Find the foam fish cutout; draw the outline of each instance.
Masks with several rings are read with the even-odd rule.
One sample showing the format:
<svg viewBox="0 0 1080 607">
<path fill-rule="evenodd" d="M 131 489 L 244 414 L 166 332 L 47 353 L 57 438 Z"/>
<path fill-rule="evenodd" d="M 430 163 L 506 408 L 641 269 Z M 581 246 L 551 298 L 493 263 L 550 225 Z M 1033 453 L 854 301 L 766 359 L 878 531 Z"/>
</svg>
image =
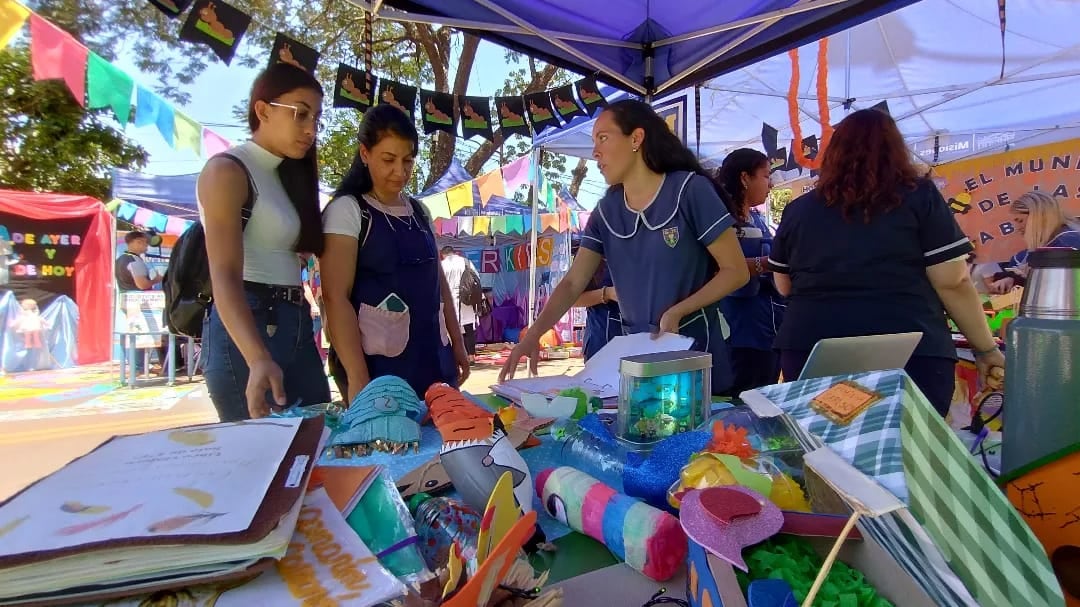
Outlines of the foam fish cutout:
<svg viewBox="0 0 1080 607">
<path fill-rule="evenodd" d="M 741 554 L 744 547 L 759 543 L 779 533 L 784 521 L 781 511 L 764 497 L 749 489 L 737 486 L 729 486 L 690 491 L 683 496 L 680 513 L 680 521 L 689 538 L 698 543 L 708 551 L 746 572 L 748 568 Z"/>
<path fill-rule="evenodd" d="M 334 457 L 363 456 L 378 450 L 397 454 L 404 453 L 411 447 L 415 452 L 419 452 L 420 429 L 419 422 L 427 413 L 427 408 L 406 381 L 395 376 L 381 376 L 368 383 L 355 398 L 341 418 L 342 431 L 332 438 L 326 452 Z"/>
<path fill-rule="evenodd" d="M 465 503 L 477 510 L 484 510 L 499 478 L 505 473 L 510 473 L 518 503 L 524 511 L 532 510 L 532 484 L 530 472 L 498 417 L 474 403 L 457 390 L 445 384 L 437 384 L 430 387 L 425 396 L 432 419 L 443 440 L 440 456 L 441 464 Z"/>
<path fill-rule="evenodd" d="M 477 564 L 481 565 L 490 553 L 510 530 L 518 519 L 520 514 L 513 491 L 511 474 L 507 472 L 501 476 L 490 496 L 487 507 L 482 518 L 477 543 Z"/>
</svg>

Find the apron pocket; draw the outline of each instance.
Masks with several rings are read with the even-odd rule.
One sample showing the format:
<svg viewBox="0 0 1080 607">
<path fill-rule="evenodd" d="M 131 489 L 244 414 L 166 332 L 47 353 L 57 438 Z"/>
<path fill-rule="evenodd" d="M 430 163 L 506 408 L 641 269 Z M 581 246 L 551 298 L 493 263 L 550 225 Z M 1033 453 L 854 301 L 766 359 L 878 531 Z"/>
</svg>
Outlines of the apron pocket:
<svg viewBox="0 0 1080 607">
<path fill-rule="evenodd" d="M 403 353 L 408 343 L 410 335 L 410 315 L 409 311 L 395 312 L 371 306 L 367 304 L 361 304 L 358 313 L 358 325 L 360 330 L 362 346 L 366 354 L 390 357 L 396 357 Z"/>
</svg>

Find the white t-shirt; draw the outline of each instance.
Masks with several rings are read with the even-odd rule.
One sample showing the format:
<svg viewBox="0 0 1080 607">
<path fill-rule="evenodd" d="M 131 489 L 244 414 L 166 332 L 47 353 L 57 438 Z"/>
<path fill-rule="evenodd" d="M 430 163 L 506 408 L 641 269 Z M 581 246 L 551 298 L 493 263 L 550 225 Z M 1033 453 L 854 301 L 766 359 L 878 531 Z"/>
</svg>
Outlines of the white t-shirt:
<svg viewBox="0 0 1080 607">
<path fill-rule="evenodd" d="M 141 256 L 128 252 L 127 254 L 131 256 L 129 262 L 126 267 L 133 277 L 137 277 L 147 279 L 151 279 L 150 269 Z"/>
<path fill-rule="evenodd" d="M 442 268 L 448 282 L 455 307 L 458 311 L 459 322 L 463 326 L 476 323 L 476 312 L 474 306 L 461 304 L 460 300 L 459 287 L 466 267 L 471 267 L 475 271 L 472 263 L 466 258 L 453 253 L 442 260 Z"/>
</svg>

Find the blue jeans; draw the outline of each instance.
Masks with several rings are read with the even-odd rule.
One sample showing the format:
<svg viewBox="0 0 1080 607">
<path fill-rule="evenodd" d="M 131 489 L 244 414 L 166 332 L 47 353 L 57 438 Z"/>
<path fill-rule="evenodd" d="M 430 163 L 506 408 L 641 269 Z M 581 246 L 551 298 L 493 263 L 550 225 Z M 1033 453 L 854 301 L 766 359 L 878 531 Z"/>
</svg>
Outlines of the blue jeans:
<svg viewBox="0 0 1080 607">
<path fill-rule="evenodd" d="M 246 290 L 246 302 L 273 360 L 282 368 L 287 406 L 322 404 L 330 401 L 329 385 L 313 338 L 313 328 L 309 305 L 305 302 L 300 305 L 283 301 L 274 301 L 264 295 Z M 249 368 L 239 349 L 227 332 L 216 310 L 213 306 L 203 329 L 202 354 L 204 365 L 204 376 L 209 394 L 221 421 L 237 421 L 250 418 L 245 394 L 249 373 Z M 276 327 L 271 336 L 268 329 L 271 325 Z M 268 392 L 267 401 L 274 402 Z"/>
</svg>

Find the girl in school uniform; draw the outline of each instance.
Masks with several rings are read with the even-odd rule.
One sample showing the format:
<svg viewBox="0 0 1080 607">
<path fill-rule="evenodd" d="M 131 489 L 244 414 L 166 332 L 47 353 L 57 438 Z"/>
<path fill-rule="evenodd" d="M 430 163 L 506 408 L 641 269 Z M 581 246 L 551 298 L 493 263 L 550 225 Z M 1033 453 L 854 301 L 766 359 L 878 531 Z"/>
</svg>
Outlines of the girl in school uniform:
<svg viewBox="0 0 1080 607">
<path fill-rule="evenodd" d="M 773 349 L 773 342 L 783 318 L 786 303 L 776 290 L 767 263 L 772 244 L 773 235 L 763 215 L 754 208 L 765 203 L 769 193 L 769 167 L 766 155 L 756 150 L 744 148 L 734 151 L 726 157 L 714 177 L 729 211 L 736 220 L 735 230 L 751 276 L 748 284 L 721 300 L 721 309 L 730 328 L 729 343 L 735 380 L 729 395 L 736 396 L 744 391 L 776 383 L 780 372 L 779 353 Z"/>
<path fill-rule="evenodd" d="M 1011 205 L 1014 223 L 1024 240 L 1025 246 L 1005 266 L 1005 271 L 996 276 L 990 288 L 993 293 L 1006 293 L 1017 286 L 1024 286 L 1026 282 L 1027 266 L 1027 257 L 1030 251 L 1040 248 L 1061 248 L 1080 249 L 1080 222 L 1066 215 L 1057 198 L 1045 191 L 1033 190 L 1017 198 Z"/>
<path fill-rule="evenodd" d="M 594 156 L 609 188 L 591 216 L 583 234 L 579 254 L 520 343 L 515 347 L 500 374 L 500 381 L 513 376 L 522 356 L 530 355 L 530 368 L 535 374 L 540 337 L 561 318 L 587 287 L 602 259 L 606 259 L 618 297 L 624 334 L 674 332 L 694 339 L 692 349 L 712 353 L 712 388 L 715 395 L 728 392 L 733 380 L 727 346 L 722 335 L 719 300 L 747 283 L 750 274 L 733 228 L 734 218 L 728 213 L 713 184 L 696 159 L 647 103 L 626 99 L 610 105 L 598 117 L 593 128 Z"/>
<path fill-rule="evenodd" d="M 418 134 L 410 117 L 392 105 L 378 105 L 367 111 L 359 128 L 359 153 L 323 214 L 325 251 L 319 259 L 326 319 L 331 345 L 334 378 L 349 402 L 374 378 L 390 374 L 404 379 L 421 398 L 433 383 L 446 383 L 456 387 L 469 376 L 469 364 L 450 288 L 442 270 L 434 232 L 421 204 L 403 191 L 410 179 L 418 147 Z"/>
</svg>

